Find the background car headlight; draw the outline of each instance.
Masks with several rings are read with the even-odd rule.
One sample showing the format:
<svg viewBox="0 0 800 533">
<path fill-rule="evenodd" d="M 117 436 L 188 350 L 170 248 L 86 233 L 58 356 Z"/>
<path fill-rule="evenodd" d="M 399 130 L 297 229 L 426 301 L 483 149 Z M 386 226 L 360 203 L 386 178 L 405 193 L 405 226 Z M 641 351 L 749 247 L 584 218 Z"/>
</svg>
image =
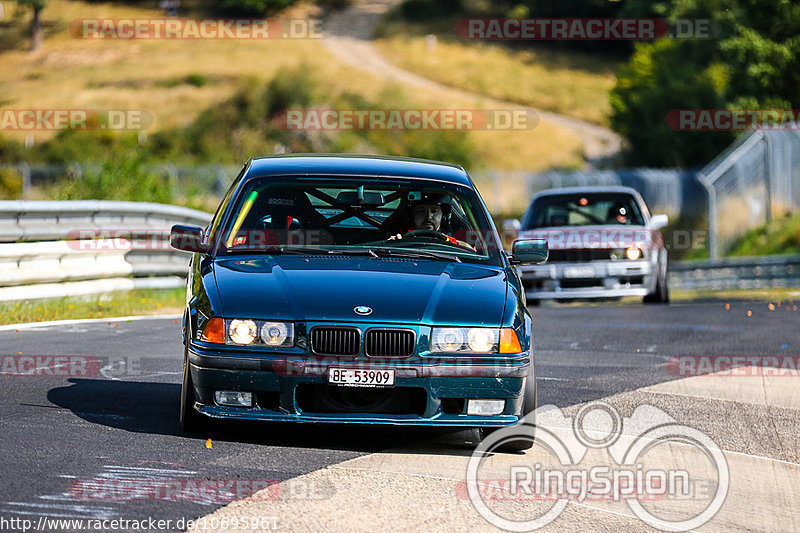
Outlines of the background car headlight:
<svg viewBox="0 0 800 533">
<path fill-rule="evenodd" d="M 235 319 L 230 322 L 228 333 L 230 339 L 234 344 L 245 345 L 249 345 L 255 340 L 257 333 L 257 328 L 255 322 L 252 320 L 243 320 Z"/>
<path fill-rule="evenodd" d="M 268 346 L 279 346 L 284 345 L 289 338 L 293 338 L 293 324 L 280 322 L 266 322 L 261 326 L 260 333 L 262 341 Z"/>
<path fill-rule="evenodd" d="M 455 353 L 497 353 L 500 335 L 500 329 L 479 327 L 473 328 L 462 328 L 446 327 L 444 328 L 433 328 L 431 336 L 431 346 L 430 351 L 436 353 L 442 353 L 446 352 Z"/>
<path fill-rule="evenodd" d="M 642 250 L 637 247 L 631 247 L 626 250 L 626 257 L 630 260 L 635 260 L 639 259 L 642 255 Z"/>
</svg>

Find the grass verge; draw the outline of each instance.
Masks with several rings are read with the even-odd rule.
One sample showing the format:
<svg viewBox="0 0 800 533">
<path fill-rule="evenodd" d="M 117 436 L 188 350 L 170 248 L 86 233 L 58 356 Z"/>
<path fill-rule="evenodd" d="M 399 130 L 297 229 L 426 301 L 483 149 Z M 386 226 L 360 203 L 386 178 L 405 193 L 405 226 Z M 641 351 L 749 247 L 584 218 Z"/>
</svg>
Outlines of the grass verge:
<svg viewBox="0 0 800 533">
<path fill-rule="evenodd" d="M 91 297 L 50 299 L 0 303 L 0 324 L 11 324 L 58 320 L 161 314 L 182 313 L 184 307 L 186 290 L 182 288 L 176 289 L 119 291 Z"/>
<path fill-rule="evenodd" d="M 687 302 L 701 300 L 718 300 L 722 302 L 735 301 L 767 302 L 773 304 L 776 310 L 787 311 L 797 311 L 796 303 L 800 301 L 800 287 L 789 287 L 785 288 L 750 289 L 744 290 L 690 291 L 672 290 L 670 295 L 672 302 Z"/>
<path fill-rule="evenodd" d="M 773 220 L 761 226 L 751 229 L 734 242 L 728 255 L 732 257 L 789 254 L 800 254 L 800 214 L 792 213 Z"/>
</svg>

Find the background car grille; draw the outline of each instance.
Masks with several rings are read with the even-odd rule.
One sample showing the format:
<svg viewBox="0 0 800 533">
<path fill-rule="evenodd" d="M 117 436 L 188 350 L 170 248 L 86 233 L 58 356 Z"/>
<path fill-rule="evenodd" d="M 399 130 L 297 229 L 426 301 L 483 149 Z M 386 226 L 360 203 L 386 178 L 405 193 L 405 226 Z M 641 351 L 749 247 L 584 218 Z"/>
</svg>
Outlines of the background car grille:
<svg viewBox="0 0 800 533">
<path fill-rule="evenodd" d="M 611 259 L 611 252 L 614 250 L 606 249 L 572 249 L 568 250 L 549 250 L 548 262 L 589 262 L 595 260 L 607 260 Z"/>
<path fill-rule="evenodd" d="M 415 347 L 415 335 L 414 331 L 397 329 L 369 329 L 366 334 L 366 355 L 373 357 L 407 357 L 413 355 Z"/>
<path fill-rule="evenodd" d="M 351 356 L 355 356 L 359 354 L 360 350 L 360 330 L 356 328 L 341 327 L 337 328 L 323 327 L 316 327 L 311 329 L 311 348 L 314 353 L 320 355 Z"/>
</svg>

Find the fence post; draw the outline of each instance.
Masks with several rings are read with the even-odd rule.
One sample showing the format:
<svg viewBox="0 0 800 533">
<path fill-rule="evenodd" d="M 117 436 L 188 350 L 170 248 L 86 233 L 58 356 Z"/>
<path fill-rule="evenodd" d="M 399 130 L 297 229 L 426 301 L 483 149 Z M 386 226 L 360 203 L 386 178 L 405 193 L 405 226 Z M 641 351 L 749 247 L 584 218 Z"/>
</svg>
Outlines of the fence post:
<svg viewBox="0 0 800 533">
<path fill-rule="evenodd" d="M 25 200 L 29 198 L 30 191 L 31 185 L 31 171 L 30 166 L 24 161 L 17 164 L 17 167 L 22 176 L 22 199 Z"/>
<path fill-rule="evenodd" d="M 708 182 L 705 175 L 701 171 L 698 175 L 698 180 L 707 191 L 708 201 L 708 242 L 709 258 L 713 261 L 718 259 L 718 238 L 717 215 L 717 204 L 716 191 L 712 183 Z"/>
<path fill-rule="evenodd" d="M 762 137 L 765 143 L 764 154 L 765 177 L 766 200 L 766 222 L 770 222 L 772 219 L 772 207 L 773 185 L 773 167 L 771 159 L 772 155 L 772 144 L 767 131 L 764 131 Z"/>
</svg>

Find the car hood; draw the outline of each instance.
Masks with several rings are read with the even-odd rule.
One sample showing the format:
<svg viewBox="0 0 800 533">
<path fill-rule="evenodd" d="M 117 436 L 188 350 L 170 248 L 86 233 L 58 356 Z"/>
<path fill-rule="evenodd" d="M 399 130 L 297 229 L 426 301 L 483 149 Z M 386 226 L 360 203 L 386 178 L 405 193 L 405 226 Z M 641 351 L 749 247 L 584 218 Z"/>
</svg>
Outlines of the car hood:
<svg viewBox="0 0 800 533">
<path fill-rule="evenodd" d="M 495 267 L 439 261 L 343 256 L 299 256 L 278 255 L 253 258 L 236 257 L 215 260 L 213 267 L 224 316 L 260 319 L 318 321 L 376 322 L 500 326 L 506 301 L 507 282 L 504 270 Z M 358 306 L 368 306 L 374 311 L 367 316 L 359 316 L 353 309 Z"/>
<path fill-rule="evenodd" d="M 549 250 L 588 249 L 598 248 L 607 249 L 626 248 L 632 246 L 638 246 L 643 249 L 648 249 L 660 246 L 662 238 L 660 232 L 649 229 L 645 226 L 623 225 L 616 224 L 573 227 L 551 227 L 520 231 L 519 238 L 532 239 L 547 239 Z"/>
</svg>

